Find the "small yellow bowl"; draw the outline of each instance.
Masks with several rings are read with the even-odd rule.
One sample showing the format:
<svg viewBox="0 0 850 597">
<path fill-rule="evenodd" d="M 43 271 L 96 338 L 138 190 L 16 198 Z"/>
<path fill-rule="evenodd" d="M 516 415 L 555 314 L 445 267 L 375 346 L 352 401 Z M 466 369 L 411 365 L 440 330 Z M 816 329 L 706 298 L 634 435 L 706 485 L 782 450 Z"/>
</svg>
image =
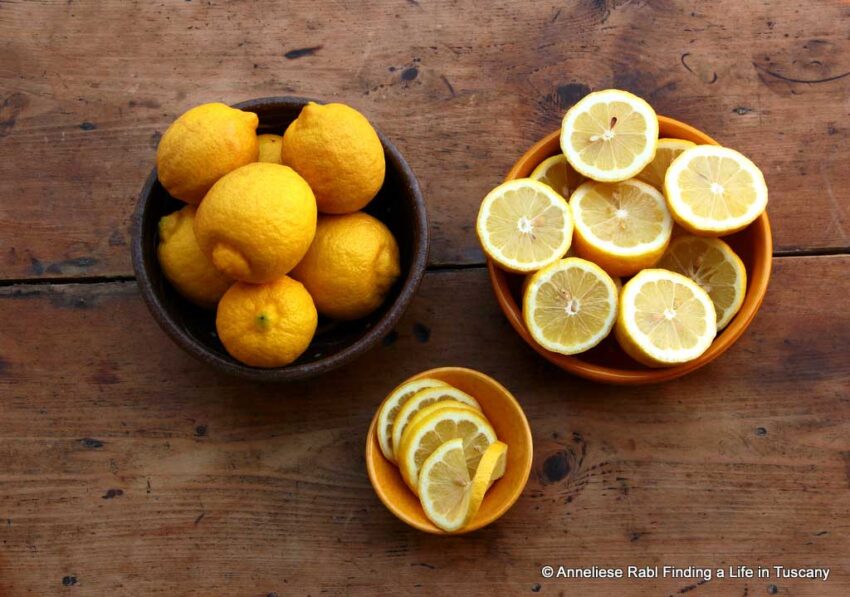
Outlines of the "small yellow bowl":
<svg viewBox="0 0 850 597">
<path fill-rule="evenodd" d="M 524 413 L 518 402 L 506 388 L 487 375 L 470 369 L 458 367 L 443 367 L 422 372 L 407 379 L 403 383 L 425 377 L 437 378 L 473 396 L 479 403 L 484 413 L 491 423 L 499 439 L 508 445 L 506 469 L 504 476 L 495 482 L 485 496 L 479 511 L 466 527 L 453 533 L 448 533 L 435 526 L 426 516 L 416 495 L 406 486 L 396 465 L 385 458 L 381 452 L 376 431 L 377 411 L 367 434 L 365 458 L 369 478 L 379 498 L 392 513 L 404 522 L 415 528 L 425 532 L 442 535 L 467 533 L 488 525 L 504 515 L 516 501 L 525 487 L 531 470 L 533 451 L 531 431 Z"/>
</svg>

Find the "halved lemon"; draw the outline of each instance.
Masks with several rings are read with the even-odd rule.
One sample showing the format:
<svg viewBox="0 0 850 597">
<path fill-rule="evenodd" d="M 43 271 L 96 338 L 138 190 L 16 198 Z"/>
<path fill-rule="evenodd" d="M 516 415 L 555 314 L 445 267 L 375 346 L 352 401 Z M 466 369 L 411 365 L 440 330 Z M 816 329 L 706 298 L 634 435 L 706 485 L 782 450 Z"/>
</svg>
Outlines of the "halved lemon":
<svg viewBox="0 0 850 597">
<path fill-rule="evenodd" d="M 528 179 L 516 179 L 502 184 L 491 191 L 482 202 L 477 219 L 477 233 L 485 253 L 502 267 L 510 271 L 522 273 L 537 270 L 562 257 L 570 247 L 573 229 L 572 219 L 566 200 L 545 183 Z"/>
<path fill-rule="evenodd" d="M 596 263 L 612 276 L 629 276 L 644 268 L 651 267 L 662 255 L 670 240 L 673 224 L 663 194 L 649 184 L 633 179 L 616 183 L 602 183 L 589 181 L 580 185 L 569 200 L 575 227 L 574 245 L 578 256 Z"/>
<path fill-rule="evenodd" d="M 566 258 L 546 267 L 532 276 L 525 291 L 523 301 L 523 318 L 533 338 L 542 346 L 551 351 L 567 355 L 583 352 L 596 345 L 609 334 L 616 320 L 618 297 L 618 290 L 612 278 L 596 264 L 580 258 Z"/>
<path fill-rule="evenodd" d="M 378 416 L 377 427 L 379 444 L 384 457 L 392 462 L 396 461 L 392 446 L 392 427 L 398 412 L 408 399 L 421 389 L 444 386 L 449 385 L 440 380 L 429 378 L 422 378 L 405 383 L 394 389 L 381 406 Z"/>
<path fill-rule="evenodd" d="M 479 509 L 486 493 L 495 481 L 502 477 L 506 470 L 508 446 L 504 442 L 496 441 L 489 445 L 482 456 L 471 483 L 471 495 L 468 507 L 468 520 L 472 520 Z M 423 483 L 420 479 L 420 492 L 422 492 Z"/>
<path fill-rule="evenodd" d="M 626 91 L 611 89 L 588 94 L 567 111 L 562 123 L 560 142 L 561 148 L 569 162 L 580 174 L 598 181 L 617 182 L 633 177 L 652 161 L 655 155 L 659 127 L 656 113 L 646 101 Z"/>
<path fill-rule="evenodd" d="M 708 349 L 716 334 L 716 319 L 714 307 L 708 294 L 692 280 L 680 274 L 662 269 L 647 269 L 640 272 L 624 285 L 620 298 L 619 314 L 615 326 L 615 336 L 626 353 L 636 360 L 650 367 L 662 367 L 688 362 L 698 357 Z"/>
<path fill-rule="evenodd" d="M 697 283 L 708 293 L 714 305 L 717 317 L 717 330 L 722 330 L 731 320 L 741 307 L 746 292 L 747 276 L 744 264 L 728 244 L 721 240 L 687 235 L 674 239 L 657 265 L 657 267 L 683 274 Z"/>
<path fill-rule="evenodd" d="M 762 172 L 753 162 L 735 150 L 709 145 L 700 145 L 684 151 L 671 164 L 665 176 L 664 190 L 673 218 L 683 227 L 692 233 L 702 236 L 721 236 L 736 232 L 746 227 L 764 212 L 768 199 L 768 191 Z"/>
<path fill-rule="evenodd" d="M 531 173 L 530 178 L 541 182 L 548 185 L 566 199 L 570 196 L 571 192 L 583 182 L 585 178 L 577 172 L 569 163 L 563 154 L 559 154 L 546 159 L 537 166 Z"/>
<path fill-rule="evenodd" d="M 662 191 L 666 172 L 673 160 L 686 150 L 697 145 L 689 140 L 667 138 L 663 138 L 658 140 L 654 159 L 640 172 L 635 177 L 649 184 Z"/>
<path fill-rule="evenodd" d="M 453 400 L 470 406 L 480 411 L 480 407 L 477 401 L 471 396 L 451 386 L 446 385 L 421 389 L 409 398 L 399 410 L 393 423 L 391 440 L 392 452 L 398 459 L 398 450 L 402 442 L 402 435 L 415 415 L 423 408 L 440 401 Z"/>
<path fill-rule="evenodd" d="M 472 517 L 470 505 L 472 495 L 470 474 L 466 462 L 463 439 L 455 438 L 440 445 L 424 462 L 421 469 L 420 497 L 424 512 L 431 521 L 442 530 L 450 532 L 459 530 L 468 524 Z"/>
<path fill-rule="evenodd" d="M 495 432 L 483 414 L 479 411 L 457 408 L 447 408 L 438 410 L 420 422 L 407 433 L 397 453 L 400 471 L 407 485 L 418 495 L 418 485 L 420 469 L 425 460 L 442 444 L 452 439 L 459 438 L 463 440 L 464 455 L 470 477 L 473 475 L 484 452 L 489 445 L 497 440 Z"/>
</svg>

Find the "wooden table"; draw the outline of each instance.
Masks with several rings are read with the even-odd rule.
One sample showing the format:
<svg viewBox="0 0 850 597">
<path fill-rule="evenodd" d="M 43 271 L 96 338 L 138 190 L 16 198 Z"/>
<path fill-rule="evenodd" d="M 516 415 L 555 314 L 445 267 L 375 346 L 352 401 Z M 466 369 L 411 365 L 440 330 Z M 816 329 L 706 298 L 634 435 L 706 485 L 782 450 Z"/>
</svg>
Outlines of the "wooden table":
<svg viewBox="0 0 850 597">
<path fill-rule="evenodd" d="M 48 0 L 0 3 L 0 595 L 373 595 L 382 593 L 484 595 L 850 595 L 850 253 L 847 178 L 850 173 L 850 6 L 846 2 L 623 0 L 510 2 L 349 0 L 266 3 L 206 1 Z M 286 94 L 334 98 L 360 108 L 399 145 L 420 177 L 429 204 L 433 236 L 430 268 L 416 300 L 392 337 L 356 363 L 310 383 L 260 386 L 216 375 L 172 345 L 148 315 L 131 274 L 128 242 L 131 213 L 162 132 L 174 117 L 196 103 Z M 559 125 L 564 110 L 589 90 L 614 86 L 639 93 L 664 114 L 692 123 L 755 159 L 768 177 L 775 242 L 774 274 L 764 307 L 744 338 L 717 362 L 681 380 L 655 387 L 617 388 L 580 381 L 542 362 L 509 328 L 492 295 L 472 227 L 479 201 L 527 146 Z M 536 455 L 531 480 L 517 505 L 497 524 L 467 537 L 439 538 L 412 531 L 394 518 L 375 497 L 365 474 L 362 451 L 367 425 L 380 399 L 399 379 L 443 363 L 476 367 L 502 380 L 522 401 L 534 431 Z M 828 582 L 778 579 L 545 580 L 541 566 L 731 566 L 830 567 Z"/>
</svg>

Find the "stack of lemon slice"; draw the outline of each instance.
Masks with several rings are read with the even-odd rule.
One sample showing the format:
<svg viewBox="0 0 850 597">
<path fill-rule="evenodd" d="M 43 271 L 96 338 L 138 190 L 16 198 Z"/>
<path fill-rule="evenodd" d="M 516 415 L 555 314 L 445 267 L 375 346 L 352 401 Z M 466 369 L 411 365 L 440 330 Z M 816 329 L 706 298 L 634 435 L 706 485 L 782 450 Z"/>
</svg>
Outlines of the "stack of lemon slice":
<svg viewBox="0 0 850 597">
<path fill-rule="evenodd" d="M 507 445 L 499 441 L 493 428 L 474 397 L 438 379 L 422 378 L 402 384 L 389 395 L 380 408 L 377 419 L 377 431 L 380 448 L 385 457 L 399 466 L 402 477 L 413 492 L 419 497 L 426 515 L 437 527 L 449 532 L 457 531 L 468 525 L 479 509 L 489 487 L 505 474 Z"/>
<path fill-rule="evenodd" d="M 546 159 L 525 179 L 512 180 L 495 188 L 484 200 L 477 221 L 477 233 L 487 255 L 507 271 L 528 274 L 523 289 L 523 318 L 531 336 L 545 349 L 567 355 L 586 351 L 601 342 L 613 330 L 624 351 L 648 366 L 669 366 L 697 358 L 709 347 L 715 335 L 735 317 L 746 292 L 746 268 L 730 246 L 718 238 L 744 229 L 766 209 L 767 189 L 762 172 L 748 159 L 732 149 L 671 138 L 659 138 L 659 119 L 647 102 L 625 91 L 610 89 L 589 94 L 569 109 L 563 120 L 560 139 L 562 153 Z M 675 223 L 686 233 L 673 240 Z"/>
</svg>

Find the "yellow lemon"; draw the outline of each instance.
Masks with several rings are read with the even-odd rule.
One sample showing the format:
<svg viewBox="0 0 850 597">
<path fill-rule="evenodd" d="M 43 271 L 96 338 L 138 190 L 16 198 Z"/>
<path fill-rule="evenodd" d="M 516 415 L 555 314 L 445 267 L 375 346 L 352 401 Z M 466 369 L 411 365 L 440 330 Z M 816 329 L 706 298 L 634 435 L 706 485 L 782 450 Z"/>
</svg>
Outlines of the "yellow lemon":
<svg viewBox="0 0 850 597">
<path fill-rule="evenodd" d="M 273 134 L 263 134 L 258 135 L 259 151 L 258 161 L 272 163 L 281 164 L 281 152 L 282 136 Z"/>
<path fill-rule="evenodd" d="M 156 161 L 159 181 L 171 196 L 192 204 L 199 204 L 216 180 L 239 167 L 256 161 L 258 156 L 258 143 L 256 132 L 259 120 L 256 114 L 233 108 L 221 103 L 208 103 L 190 109 L 173 122 L 162 136 L 157 151 Z"/>
<path fill-rule="evenodd" d="M 196 210 L 194 206 L 188 205 L 178 211 L 163 217 L 159 223 L 159 241 L 157 255 L 165 276 L 178 292 L 192 302 L 204 307 L 213 308 L 234 281 L 218 270 L 203 253 L 198 245 L 193 229 Z"/>
<path fill-rule="evenodd" d="M 382 304 L 386 295 L 400 274 L 399 249 L 395 239 L 389 229 L 381 222 L 368 214 L 358 212 L 344 215 L 323 215 L 319 217 L 314 240 L 303 259 L 292 272 L 292 277 L 302 282 L 313 297 L 320 313 L 331 318 L 341 320 L 352 320 L 366 316 Z"/>
<path fill-rule="evenodd" d="M 318 316 L 311 297 L 303 285 L 287 276 L 283 276 L 271 283 L 256 285 L 237 282 L 225 293 L 218 305 L 216 320 L 216 327 L 219 338 L 226 349 L 234 358 L 250 366 L 268 368 L 284 366 L 294 361 L 308 348 L 317 327 Z"/>
<path fill-rule="evenodd" d="M 311 102 L 303 108 L 298 118 L 290 124 L 283 137 L 282 148 L 282 162 L 292 167 L 306 179 L 315 193 L 319 211 L 324 213 L 337 214 L 349 213 L 362 209 L 373 199 L 382 186 L 385 174 L 385 159 L 382 144 L 375 130 L 363 115 L 347 105 L 336 103 L 322 105 Z"/>
<path fill-rule="evenodd" d="M 468 507 L 468 521 L 472 520 L 479 510 L 485 495 L 494 482 L 504 476 L 507 464 L 507 454 L 508 446 L 503 442 L 497 441 L 489 445 L 482 456 L 474 475 L 471 480 L 470 493 L 470 499 Z M 420 477 L 420 492 L 423 496 L 422 500 L 424 505 L 425 497 L 425 477 L 423 473 Z"/>
<path fill-rule="evenodd" d="M 218 269 L 238 280 L 254 283 L 270 282 L 289 272 L 305 255 L 315 234 L 317 215 L 315 201 L 310 187 L 294 170 L 282 165 L 258 162 L 244 166 L 226 175 L 215 184 L 198 209 L 194 228 L 200 247 Z"/>
</svg>

